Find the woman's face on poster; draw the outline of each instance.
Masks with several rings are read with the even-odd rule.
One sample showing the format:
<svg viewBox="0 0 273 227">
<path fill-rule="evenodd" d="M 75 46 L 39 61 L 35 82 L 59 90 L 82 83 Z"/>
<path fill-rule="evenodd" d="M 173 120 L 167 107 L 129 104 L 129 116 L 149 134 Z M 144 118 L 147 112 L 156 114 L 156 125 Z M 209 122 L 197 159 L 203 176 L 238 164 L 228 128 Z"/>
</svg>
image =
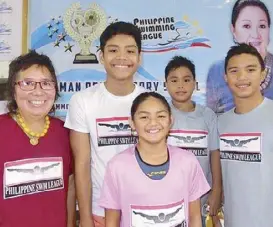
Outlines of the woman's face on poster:
<svg viewBox="0 0 273 227">
<path fill-rule="evenodd" d="M 269 39 L 270 29 L 268 23 L 268 19 L 265 12 L 261 8 L 254 6 L 247 6 L 241 10 L 237 19 L 235 23 L 235 27 L 231 26 L 231 28 L 235 41 L 239 43 L 246 43 L 250 44 L 256 48 L 264 58 L 265 56 L 267 47 L 269 43 L 270 37 Z"/>
</svg>

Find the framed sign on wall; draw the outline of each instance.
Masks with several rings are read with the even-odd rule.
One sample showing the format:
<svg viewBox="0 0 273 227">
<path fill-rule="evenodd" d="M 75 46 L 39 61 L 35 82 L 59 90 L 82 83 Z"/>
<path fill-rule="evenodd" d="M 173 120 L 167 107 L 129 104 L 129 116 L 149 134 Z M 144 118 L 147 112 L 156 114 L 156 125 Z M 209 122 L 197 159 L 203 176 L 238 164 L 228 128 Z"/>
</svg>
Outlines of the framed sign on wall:
<svg viewBox="0 0 273 227">
<path fill-rule="evenodd" d="M 28 31 L 27 33 L 28 25 L 28 0 L 1 0 L 0 3 L 0 113 L 6 112 L 6 87 L 8 75 L 8 69 L 10 61 L 23 53 L 26 53 L 28 49 Z"/>
</svg>

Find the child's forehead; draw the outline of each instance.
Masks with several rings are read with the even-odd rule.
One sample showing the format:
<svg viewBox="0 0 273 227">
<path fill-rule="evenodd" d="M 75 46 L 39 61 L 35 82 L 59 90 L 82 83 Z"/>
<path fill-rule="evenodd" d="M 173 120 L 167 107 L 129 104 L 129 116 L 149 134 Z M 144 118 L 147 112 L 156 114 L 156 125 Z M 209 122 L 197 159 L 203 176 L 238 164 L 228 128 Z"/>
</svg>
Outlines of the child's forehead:
<svg viewBox="0 0 273 227">
<path fill-rule="evenodd" d="M 160 99 L 153 97 L 149 97 L 146 99 L 142 101 L 144 102 L 141 102 L 138 108 L 139 111 L 144 109 L 148 109 L 156 107 L 161 108 L 163 110 L 165 110 L 166 109 L 164 103 Z"/>
<path fill-rule="evenodd" d="M 111 45 L 120 46 L 122 46 L 120 47 L 128 45 L 133 46 L 137 46 L 136 42 L 133 36 L 125 34 L 118 34 L 111 37 L 111 38 L 107 40 L 106 45 L 107 46 Z"/>
<path fill-rule="evenodd" d="M 255 56 L 250 54 L 242 54 L 240 55 L 236 55 L 231 57 L 228 62 L 227 67 L 227 69 L 234 68 L 246 68 L 255 66 L 256 67 L 260 67 L 260 63 L 258 57 Z"/>
<path fill-rule="evenodd" d="M 177 77 L 184 77 L 188 76 L 193 77 L 193 75 L 191 71 L 188 67 L 184 66 L 180 66 L 182 67 L 175 68 L 170 71 L 169 76 L 170 78 L 170 76 Z"/>
</svg>

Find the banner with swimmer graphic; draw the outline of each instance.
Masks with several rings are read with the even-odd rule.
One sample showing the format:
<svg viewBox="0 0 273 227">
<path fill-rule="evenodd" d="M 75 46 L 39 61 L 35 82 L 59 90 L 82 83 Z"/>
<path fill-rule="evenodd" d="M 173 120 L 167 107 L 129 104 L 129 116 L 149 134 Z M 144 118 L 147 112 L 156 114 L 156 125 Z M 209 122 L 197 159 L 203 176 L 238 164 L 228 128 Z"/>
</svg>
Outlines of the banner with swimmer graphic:
<svg viewBox="0 0 273 227">
<path fill-rule="evenodd" d="M 65 117 L 71 96 L 76 92 L 104 81 L 106 77 L 104 68 L 99 62 L 99 36 L 102 30 L 109 24 L 116 21 L 126 21 L 131 22 L 140 28 L 142 32 L 142 47 L 143 60 L 135 76 L 135 82 L 141 86 L 158 92 L 169 98 L 164 81 L 164 69 L 169 60 L 176 55 L 186 56 L 194 62 L 196 66 L 197 81 L 193 99 L 200 104 L 206 104 L 206 83 L 209 67 L 218 60 L 224 58 L 230 46 L 234 44 L 231 29 L 231 13 L 235 1 L 219 0 L 194 0 L 190 1 L 184 0 L 179 1 L 173 0 L 166 1 L 162 0 L 154 0 L 146 1 L 142 0 L 134 1 L 118 0 L 113 1 L 103 0 L 92 1 L 88 0 L 75 1 L 71 0 L 59 0 L 58 2 L 51 0 L 29 1 L 29 27 L 30 37 L 29 48 L 48 55 L 53 60 L 58 76 L 58 85 L 62 96 L 55 104 L 57 117 Z M 273 9 L 273 0 L 263 0 L 271 13 Z M 272 43 L 268 43 L 267 50 L 273 50 Z M 82 46 L 83 40 L 88 46 Z"/>
</svg>

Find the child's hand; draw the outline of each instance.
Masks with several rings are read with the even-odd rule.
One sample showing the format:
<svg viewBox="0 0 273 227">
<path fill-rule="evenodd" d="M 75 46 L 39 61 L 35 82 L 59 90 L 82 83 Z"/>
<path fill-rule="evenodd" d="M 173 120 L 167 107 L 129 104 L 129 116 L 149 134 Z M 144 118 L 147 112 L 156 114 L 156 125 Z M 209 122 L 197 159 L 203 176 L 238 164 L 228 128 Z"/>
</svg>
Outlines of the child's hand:
<svg viewBox="0 0 273 227">
<path fill-rule="evenodd" d="M 220 220 L 218 216 L 213 216 L 212 218 L 214 227 L 222 227 Z"/>
<path fill-rule="evenodd" d="M 209 205 L 209 214 L 212 216 L 216 216 L 218 213 L 221 206 L 222 199 L 222 195 L 221 190 L 219 190 L 215 189 L 217 190 L 212 190 L 209 195 L 207 204 Z"/>
</svg>

